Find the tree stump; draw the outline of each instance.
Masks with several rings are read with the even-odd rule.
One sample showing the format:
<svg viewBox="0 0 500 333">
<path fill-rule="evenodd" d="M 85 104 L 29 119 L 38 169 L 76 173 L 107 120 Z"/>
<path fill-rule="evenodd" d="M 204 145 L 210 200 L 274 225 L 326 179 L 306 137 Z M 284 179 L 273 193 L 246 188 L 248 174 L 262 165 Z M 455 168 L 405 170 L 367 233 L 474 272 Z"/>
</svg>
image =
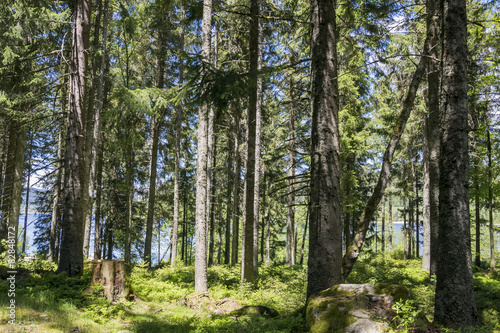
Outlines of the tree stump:
<svg viewBox="0 0 500 333">
<path fill-rule="evenodd" d="M 112 302 L 122 300 L 124 299 L 129 300 L 133 299 L 133 294 L 128 279 L 128 268 L 123 260 L 99 260 L 94 263 L 93 270 L 93 274 L 91 283 L 91 287 L 99 283 L 103 288 L 105 297 Z"/>
</svg>

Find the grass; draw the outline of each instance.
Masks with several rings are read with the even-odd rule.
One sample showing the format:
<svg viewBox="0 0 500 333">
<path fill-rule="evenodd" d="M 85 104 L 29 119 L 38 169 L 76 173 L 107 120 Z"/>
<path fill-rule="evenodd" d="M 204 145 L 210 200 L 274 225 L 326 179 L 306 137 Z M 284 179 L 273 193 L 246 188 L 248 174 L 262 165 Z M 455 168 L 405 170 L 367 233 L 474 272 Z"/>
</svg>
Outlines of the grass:
<svg viewBox="0 0 500 333">
<path fill-rule="evenodd" d="M 149 270 L 140 265 L 134 265 L 130 277 L 132 287 L 137 297 L 135 301 L 112 304 L 100 296 L 100 289 L 95 287 L 91 294 L 84 295 L 83 291 L 90 285 L 91 267 L 87 266 L 83 277 L 77 279 L 53 274 L 54 265 L 41 261 L 19 270 L 16 281 L 16 325 L 8 325 L 9 315 L 7 307 L 9 300 L 5 269 L 0 271 L 0 332 L 117 332 L 127 330 L 131 332 L 200 332 L 307 332 L 302 313 L 305 301 L 307 274 L 306 267 L 264 266 L 259 267 L 259 276 L 254 286 L 240 286 L 240 267 L 216 266 L 208 269 L 209 294 L 194 294 L 194 267 L 178 265 L 173 269 L 167 266 Z M 421 260 L 394 260 L 387 256 L 378 255 L 360 259 L 346 283 L 374 283 L 378 282 L 404 285 L 412 292 L 417 304 L 429 321 L 432 321 L 434 286 L 427 273 L 420 269 Z M 484 272 L 477 272 L 474 276 L 474 289 L 483 332 L 500 332 L 500 278 Z M 239 315 L 230 312 L 247 305 L 256 305 L 273 309 L 280 313 L 276 317 L 249 311 L 245 314 Z"/>
</svg>

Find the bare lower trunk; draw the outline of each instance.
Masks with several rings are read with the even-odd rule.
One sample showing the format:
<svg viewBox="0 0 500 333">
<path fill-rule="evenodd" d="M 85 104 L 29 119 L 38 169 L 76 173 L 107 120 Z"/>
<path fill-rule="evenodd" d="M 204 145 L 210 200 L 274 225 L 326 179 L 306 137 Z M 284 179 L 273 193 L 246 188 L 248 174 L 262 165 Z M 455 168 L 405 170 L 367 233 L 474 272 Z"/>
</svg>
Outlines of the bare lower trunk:
<svg viewBox="0 0 500 333">
<path fill-rule="evenodd" d="M 429 180 L 428 194 L 429 198 L 430 240 L 430 263 L 429 270 L 431 275 L 436 273 L 438 245 L 439 213 L 439 151 L 440 147 L 439 130 L 439 116 L 440 112 L 439 97 L 440 80 L 439 41 L 438 33 L 440 24 L 439 23 L 441 16 L 440 5 L 440 1 L 436 0 L 426 0 L 427 14 L 427 46 L 429 54 L 427 63 L 428 99 L 428 128 L 426 132 L 427 136 L 429 166 L 428 164 Z"/>
<path fill-rule="evenodd" d="M 56 174 L 54 186 L 54 195 L 52 205 L 51 225 L 50 232 L 49 252 L 48 256 L 49 260 L 55 262 L 57 254 L 55 250 L 56 246 L 57 229 L 59 227 L 61 195 L 61 184 L 63 167 L 62 163 L 63 153 L 63 129 L 61 125 L 58 136 L 57 160 L 56 165 Z"/>
<path fill-rule="evenodd" d="M 389 226 L 388 245 L 389 252 L 392 252 L 393 250 L 393 226 L 392 207 L 392 194 L 390 191 L 389 196 L 388 208 L 389 222 L 388 220 Z"/>
<path fill-rule="evenodd" d="M 57 273 L 66 272 L 68 276 L 81 276 L 83 272 L 83 245 L 85 216 L 84 212 L 87 208 L 85 200 L 86 169 L 84 151 L 84 129 L 85 117 L 84 112 L 86 79 L 87 55 L 89 40 L 90 0 L 77 0 L 75 5 L 74 14 L 73 39 L 70 74 L 69 79 L 69 98 L 66 139 L 64 187 L 64 199 L 62 229 L 61 254 Z"/>
<path fill-rule="evenodd" d="M 152 246 L 153 224 L 155 212 L 156 190 L 157 163 L 160 125 L 161 114 L 159 117 L 155 115 L 152 120 L 151 129 L 151 137 L 152 141 L 150 154 L 149 177 L 148 203 L 148 207 L 146 225 L 146 233 L 144 249 L 144 261 L 150 268 L 152 263 Z M 162 75 L 163 78 L 163 71 L 160 71 Z M 161 84 L 163 87 L 163 82 Z M 163 81 L 163 79 L 159 80 Z"/>
<path fill-rule="evenodd" d="M 196 184 L 196 210 L 195 233 L 196 246 L 195 249 L 195 292 L 207 292 L 208 289 L 207 284 L 207 186 L 208 168 L 207 163 L 209 151 L 208 150 L 208 117 L 209 107 L 206 103 L 202 103 L 198 110 L 198 138 Z M 202 47 L 202 58 L 204 66 L 208 66 L 210 61 L 212 9 L 212 0 L 204 0 L 203 11 L 202 30 L 203 34 Z"/>
<path fill-rule="evenodd" d="M 311 41 L 311 106 L 312 110 L 311 125 L 311 203 L 307 297 L 342 282 L 342 233 L 340 185 L 341 171 L 339 156 L 340 150 L 338 112 L 337 61 L 336 38 L 336 1 L 320 0 L 312 0 L 310 9 L 312 22 Z"/>
<path fill-rule="evenodd" d="M 478 175 L 474 175 L 475 198 L 475 216 L 476 238 L 476 246 L 475 265 L 478 267 L 482 266 L 481 265 L 481 253 L 480 255 L 481 247 L 481 231 L 480 224 L 481 226 L 480 209 L 480 193 Z"/>
<path fill-rule="evenodd" d="M 234 114 L 235 116 L 235 129 L 234 133 L 235 137 L 234 144 L 234 154 L 235 158 L 234 173 L 234 187 L 233 194 L 234 192 L 233 211 L 233 224 L 232 229 L 233 233 L 232 238 L 231 267 L 235 265 L 238 261 L 239 239 L 239 228 L 240 202 L 241 172 L 240 149 L 240 125 L 239 110 L 235 110 Z"/>
<path fill-rule="evenodd" d="M 212 168 L 211 166 L 212 173 L 211 178 L 210 203 L 208 212 L 210 217 L 209 240 L 208 267 L 212 266 L 214 262 L 215 240 L 215 209 L 216 211 L 215 198 L 216 191 L 215 182 L 215 173 L 217 153 L 217 141 L 215 135 L 211 135 L 214 137 L 213 142 L 213 149 Z"/>
<path fill-rule="evenodd" d="M 383 195 L 382 198 L 382 217 L 381 222 L 382 226 L 381 235 L 381 244 L 382 242 L 381 248 L 382 252 L 385 252 L 385 195 Z"/>
<path fill-rule="evenodd" d="M 293 78 L 290 83 L 291 96 L 289 122 L 289 129 L 288 158 L 288 194 L 287 198 L 288 204 L 286 238 L 286 265 L 289 266 L 295 265 L 294 241 L 295 237 L 294 233 L 295 227 L 295 195 L 294 191 L 295 173 L 295 120 L 294 85 Z"/>
<path fill-rule="evenodd" d="M 9 142 L 7 152 L 7 156 L 4 185 L 2 214 L 1 231 L 0 238 L 8 242 L 8 251 L 14 251 L 15 258 L 17 258 L 18 231 L 20 208 L 22 201 L 23 179 L 24 156 L 26 144 L 26 130 L 21 122 L 13 119 L 9 123 Z M 0 245 L 0 252 L 7 250 Z M 14 253 L 9 252 L 9 256 Z"/>
<path fill-rule="evenodd" d="M 465 0 L 443 0 L 442 31 L 442 82 L 440 118 L 441 137 L 439 165 L 440 169 L 439 196 L 439 243 L 436 274 L 435 317 L 436 322 L 455 329 L 478 325 L 478 315 L 474 299 L 470 237 L 469 195 L 468 190 L 468 136 L 467 55 L 467 20 Z"/>
<path fill-rule="evenodd" d="M 178 245 L 177 247 L 178 239 L 179 213 L 179 207 L 180 203 L 179 198 L 180 194 L 179 181 L 180 157 L 181 141 L 181 126 L 183 115 L 183 107 L 179 104 L 176 108 L 176 114 L 175 118 L 176 120 L 175 137 L 174 184 L 173 212 L 171 248 L 171 266 L 173 268 L 177 259 Z M 184 8 L 182 8 L 181 38 L 180 45 L 180 51 L 184 52 L 185 14 Z M 184 73 L 184 59 L 181 57 L 179 65 L 179 86 L 183 85 Z"/>
<path fill-rule="evenodd" d="M 231 132 L 232 124 L 231 121 L 227 133 L 228 154 L 227 175 L 227 188 L 226 211 L 225 236 L 225 249 L 224 264 L 229 264 L 231 260 L 231 219 L 233 210 L 232 203 L 232 197 L 234 184 L 233 161 L 234 137 Z"/>
<path fill-rule="evenodd" d="M 488 201 L 489 223 L 490 249 L 490 269 L 492 273 L 496 273 L 495 250 L 495 242 L 493 224 L 493 186 L 492 167 L 493 169 L 492 160 L 492 151 L 490 134 L 490 130 L 491 129 L 487 128 L 487 140 L 488 162 Z"/>
<path fill-rule="evenodd" d="M 424 179 L 423 188 L 423 208 L 422 206 L 423 214 L 423 229 L 424 233 L 423 238 L 423 251 L 422 269 L 426 271 L 430 271 L 431 251 L 430 246 L 431 240 L 431 236 L 430 205 L 430 188 L 429 165 L 428 129 L 428 120 L 427 115 L 424 115 L 423 120 L 423 129 L 424 133 L 423 138 L 423 175 Z"/>
</svg>

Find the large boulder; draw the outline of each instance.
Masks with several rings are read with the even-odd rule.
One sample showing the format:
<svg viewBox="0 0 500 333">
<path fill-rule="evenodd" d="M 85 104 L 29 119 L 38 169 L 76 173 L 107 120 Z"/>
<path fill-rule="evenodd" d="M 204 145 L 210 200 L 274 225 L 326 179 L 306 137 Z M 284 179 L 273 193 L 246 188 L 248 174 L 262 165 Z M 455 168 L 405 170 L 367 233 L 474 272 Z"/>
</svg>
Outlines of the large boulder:
<svg viewBox="0 0 500 333">
<path fill-rule="evenodd" d="M 368 333 L 385 332 L 389 330 L 388 322 L 392 320 L 396 314 L 391 308 L 395 301 L 405 300 L 411 298 L 411 294 L 406 287 L 397 285 L 377 284 L 339 284 L 311 296 L 308 300 L 306 308 L 306 319 L 311 333 Z"/>
</svg>

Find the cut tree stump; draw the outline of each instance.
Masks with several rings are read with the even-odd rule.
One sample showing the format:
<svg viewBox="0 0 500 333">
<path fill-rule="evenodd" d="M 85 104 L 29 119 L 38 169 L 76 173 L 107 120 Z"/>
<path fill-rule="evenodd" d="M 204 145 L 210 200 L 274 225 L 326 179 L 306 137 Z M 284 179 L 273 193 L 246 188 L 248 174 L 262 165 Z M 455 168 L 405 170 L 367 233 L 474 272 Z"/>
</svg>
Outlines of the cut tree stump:
<svg viewBox="0 0 500 333">
<path fill-rule="evenodd" d="M 104 295 L 109 301 L 130 300 L 134 298 L 128 279 L 128 267 L 123 260 L 98 260 L 94 262 L 91 286 L 87 291 L 91 291 L 91 287 L 99 283 L 103 287 Z"/>
</svg>

